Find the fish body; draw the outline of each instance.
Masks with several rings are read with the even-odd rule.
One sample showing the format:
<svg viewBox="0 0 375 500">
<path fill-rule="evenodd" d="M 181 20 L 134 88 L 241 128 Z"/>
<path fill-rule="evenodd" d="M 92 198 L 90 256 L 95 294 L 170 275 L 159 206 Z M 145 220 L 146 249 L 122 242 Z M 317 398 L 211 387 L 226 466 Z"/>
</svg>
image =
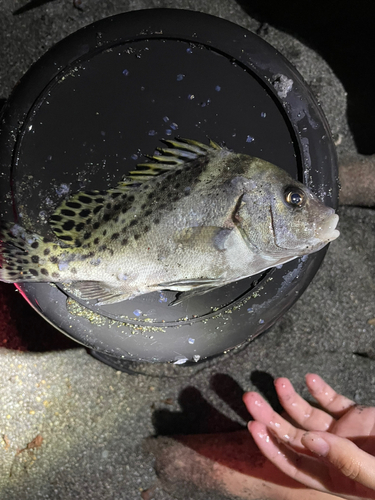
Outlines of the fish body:
<svg viewBox="0 0 375 500">
<path fill-rule="evenodd" d="M 190 295 L 205 292 L 289 261 L 297 257 L 317 251 L 340 234 L 336 229 L 338 218 L 333 209 L 325 206 L 307 187 L 292 178 L 284 170 L 261 159 L 234 153 L 212 142 L 209 146 L 185 139 L 165 142 L 168 147 L 161 149 L 151 162 L 140 165 L 116 186 L 108 191 L 92 191 L 76 193 L 62 203 L 48 221 L 57 238 L 53 241 L 27 231 L 19 225 L 2 222 L 0 228 L 0 280 L 7 282 L 55 282 L 72 283 L 83 299 L 97 299 L 98 304 L 110 304 L 155 291 L 172 290 Z"/>
</svg>

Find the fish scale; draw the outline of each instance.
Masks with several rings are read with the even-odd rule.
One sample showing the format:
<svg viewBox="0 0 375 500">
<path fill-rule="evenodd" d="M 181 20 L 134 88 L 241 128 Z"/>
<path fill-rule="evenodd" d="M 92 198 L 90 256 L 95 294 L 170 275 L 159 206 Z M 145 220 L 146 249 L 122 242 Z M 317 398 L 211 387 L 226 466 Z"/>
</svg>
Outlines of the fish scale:
<svg viewBox="0 0 375 500">
<path fill-rule="evenodd" d="M 114 303 L 153 291 L 172 290 L 182 293 L 174 303 L 196 294 L 200 294 L 320 249 L 339 234 L 335 229 L 338 217 L 331 208 L 324 206 L 308 188 L 292 178 L 283 170 L 263 160 L 232 152 L 211 141 L 210 146 L 186 139 L 164 141 L 167 147 L 158 148 L 158 153 L 132 171 L 114 187 L 106 191 L 96 190 L 76 193 L 61 203 L 48 221 L 57 239 L 53 242 L 7 221 L 0 224 L 0 280 L 8 282 L 38 281 L 73 283 L 74 288 L 82 298 L 104 304 Z"/>
</svg>

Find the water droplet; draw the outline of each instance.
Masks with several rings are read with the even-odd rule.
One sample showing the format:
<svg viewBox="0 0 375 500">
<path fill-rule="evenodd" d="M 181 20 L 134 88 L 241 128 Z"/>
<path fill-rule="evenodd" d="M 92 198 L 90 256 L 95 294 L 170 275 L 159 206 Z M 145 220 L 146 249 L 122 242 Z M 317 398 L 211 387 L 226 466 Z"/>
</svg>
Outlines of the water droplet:
<svg viewBox="0 0 375 500">
<path fill-rule="evenodd" d="M 193 52 L 191 48 L 190 47 L 186 49 L 186 52 L 190 54 Z"/>
<path fill-rule="evenodd" d="M 267 116 L 266 112 L 261 112 L 261 115 L 259 115 L 263 118 L 265 118 Z"/>
<path fill-rule="evenodd" d="M 247 309 L 248 314 L 249 313 L 251 313 L 255 310 L 251 307 Z"/>
<path fill-rule="evenodd" d="M 59 187 L 55 189 L 57 194 L 57 195 L 61 196 L 68 193 L 70 189 L 68 185 L 63 183 Z"/>
<path fill-rule="evenodd" d="M 168 301 L 168 299 L 164 294 L 163 292 L 160 292 L 159 303 L 164 303 Z"/>
<path fill-rule="evenodd" d="M 185 362 L 189 360 L 185 357 L 184 358 L 180 358 L 176 360 L 173 364 L 178 364 L 176 365 L 187 363 Z"/>
<path fill-rule="evenodd" d="M 133 314 L 138 317 L 142 314 L 142 311 L 138 309 L 137 309 L 133 311 Z"/>
<path fill-rule="evenodd" d="M 167 136 L 170 136 L 172 134 L 172 130 L 170 129 L 166 129 L 165 133 L 166 133 Z"/>
<path fill-rule="evenodd" d="M 193 358 L 194 361 L 197 362 L 199 361 L 200 357 L 200 355 L 194 355 Z"/>
<path fill-rule="evenodd" d="M 122 73 L 124 76 L 128 76 L 129 74 L 129 70 L 128 69 L 124 69 Z"/>
<path fill-rule="evenodd" d="M 136 154 L 132 154 L 131 157 L 131 159 L 136 160 L 138 159 L 138 155 Z"/>
<path fill-rule="evenodd" d="M 178 74 L 176 79 L 178 80 L 176 81 L 182 81 L 184 79 L 185 75 L 183 74 Z"/>
<path fill-rule="evenodd" d="M 221 90 L 221 86 L 217 85 L 215 88 L 215 91 L 220 92 Z"/>
<path fill-rule="evenodd" d="M 188 97 L 189 100 L 193 100 L 195 97 L 195 95 L 193 94 L 189 94 Z"/>
<path fill-rule="evenodd" d="M 195 340 L 196 339 L 190 338 L 188 340 L 189 344 L 194 344 Z"/>
<path fill-rule="evenodd" d="M 157 134 L 157 133 L 156 131 L 152 129 L 153 130 L 149 130 L 148 134 L 149 136 L 153 136 Z"/>
<path fill-rule="evenodd" d="M 249 143 L 253 142 L 254 140 L 254 138 L 252 136 L 248 135 L 247 134 L 246 142 Z"/>
<path fill-rule="evenodd" d="M 174 121 L 170 126 L 172 130 L 177 130 L 178 128 L 178 123 L 177 125 Z"/>
<path fill-rule="evenodd" d="M 169 120 L 169 117 L 168 116 L 164 116 L 163 119 L 163 120 L 166 124 Z"/>
<path fill-rule="evenodd" d="M 69 264 L 70 263 L 66 262 L 63 261 L 58 264 L 58 267 L 61 272 L 62 271 L 67 269 L 69 265 Z"/>
<path fill-rule="evenodd" d="M 264 320 L 263 319 L 259 319 L 259 324 L 264 324 Z"/>
</svg>

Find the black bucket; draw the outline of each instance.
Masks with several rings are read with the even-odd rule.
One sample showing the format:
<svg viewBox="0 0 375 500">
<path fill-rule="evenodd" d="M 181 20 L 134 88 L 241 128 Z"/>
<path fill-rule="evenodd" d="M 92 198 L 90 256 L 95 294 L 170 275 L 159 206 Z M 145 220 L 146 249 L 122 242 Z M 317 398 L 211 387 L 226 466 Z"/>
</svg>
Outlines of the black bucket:
<svg viewBox="0 0 375 500">
<path fill-rule="evenodd" d="M 256 35 L 230 22 L 197 12 L 168 9 L 158 9 L 126 13 L 108 18 L 87 26 L 58 43 L 34 64 L 18 85 L 4 107 L 0 124 L 1 202 L 1 218 L 18 223 L 42 235 L 51 235 L 48 217 L 68 194 L 82 190 L 104 189 L 113 186 L 147 154 L 152 154 L 162 138 L 185 137 L 207 143 L 207 137 L 234 150 L 264 159 L 281 167 L 308 186 L 329 206 L 336 208 L 338 191 L 336 156 L 327 123 L 311 92 L 299 74 L 282 55 Z M 51 324 L 75 340 L 96 351 L 103 360 L 106 354 L 121 360 L 185 363 L 197 362 L 244 344 L 270 327 L 297 300 L 317 271 L 326 252 L 326 248 L 319 252 L 293 261 L 283 266 L 231 284 L 173 307 L 167 305 L 174 297 L 173 292 L 153 293 L 116 304 L 100 307 L 75 297 L 67 287 L 40 283 L 27 283 L 17 286 L 27 301 Z"/>
</svg>

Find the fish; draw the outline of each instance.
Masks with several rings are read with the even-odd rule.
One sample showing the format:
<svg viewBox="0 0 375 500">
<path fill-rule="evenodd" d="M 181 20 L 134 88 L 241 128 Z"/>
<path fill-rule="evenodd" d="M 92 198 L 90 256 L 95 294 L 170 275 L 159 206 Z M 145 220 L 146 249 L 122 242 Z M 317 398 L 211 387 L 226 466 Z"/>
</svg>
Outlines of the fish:
<svg viewBox="0 0 375 500">
<path fill-rule="evenodd" d="M 41 282 L 62 283 L 73 286 L 77 296 L 85 300 L 94 300 L 100 306 L 116 303 L 152 292 L 169 290 L 176 292 L 175 304 L 190 297 L 202 294 L 319 250 L 340 235 L 336 228 L 339 218 L 334 209 L 327 206 L 306 186 L 289 175 L 285 170 L 262 159 L 237 153 L 212 141 L 208 145 L 189 139 L 162 140 L 163 145 L 113 187 L 105 191 L 95 190 L 78 192 L 65 199 L 48 220 L 55 237 L 44 237 L 7 221 L 0 221 L 0 280 L 9 283 Z"/>
</svg>

